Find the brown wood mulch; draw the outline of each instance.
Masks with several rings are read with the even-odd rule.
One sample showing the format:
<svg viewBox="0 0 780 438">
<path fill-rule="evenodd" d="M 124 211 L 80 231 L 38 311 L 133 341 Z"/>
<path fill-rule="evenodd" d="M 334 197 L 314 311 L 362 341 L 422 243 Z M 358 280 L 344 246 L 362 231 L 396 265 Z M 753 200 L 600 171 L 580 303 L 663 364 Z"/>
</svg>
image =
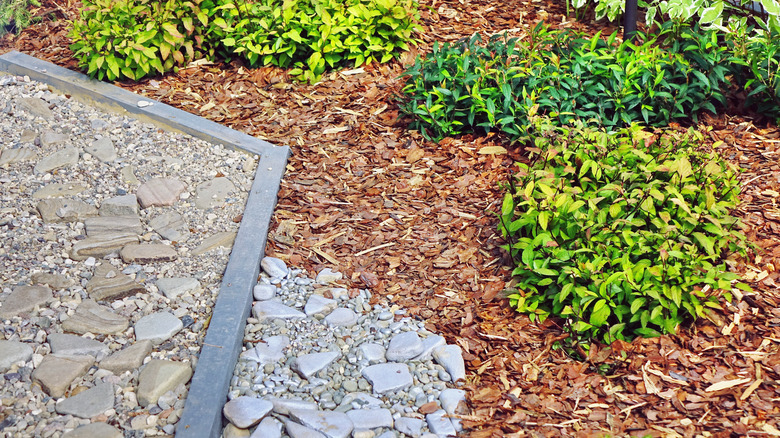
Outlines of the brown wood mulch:
<svg viewBox="0 0 780 438">
<path fill-rule="evenodd" d="M 280 194 L 266 253 L 315 273 L 326 266 L 347 274 L 344 285 L 354 292 L 369 287 L 377 302 L 397 304 L 463 348 L 467 369 L 470 413 L 463 416 L 464 436 L 480 437 L 559 436 L 780 436 L 780 306 L 776 284 L 780 262 L 780 168 L 778 158 L 780 130 L 749 118 L 724 115 L 705 117 L 711 141 L 723 140 L 722 154 L 744 169 L 741 214 L 750 239 L 760 248 L 749 259 L 734 266 L 752 283 L 755 291 L 726 306 L 723 312 L 681 328 L 677 335 L 604 346 L 592 345 L 585 361 L 570 357 L 558 345 L 567 336 L 553 320 L 539 326 L 510 309 L 500 293 L 510 279 L 494 218 L 502 195 L 499 185 L 521 152 L 512 150 L 499 136 L 463 136 L 435 144 L 406 129 L 392 97 L 402 89 L 402 62 L 334 72 L 315 85 L 291 83 L 285 72 L 274 68 L 248 69 L 236 63 L 194 66 L 162 77 L 117 85 L 267 140 L 293 148 Z M 496 2 L 422 0 L 422 43 L 417 51 L 424 54 L 434 40 L 453 41 L 477 31 L 490 34 L 508 29 L 520 36 L 541 18 L 553 26 L 612 32 L 607 23 L 572 22 L 564 17 L 564 5 L 544 0 Z M 19 50 L 73 69 L 66 19 L 75 17 L 77 4 L 46 0 L 37 12 L 46 18 L 19 35 L 0 38 L 0 52 Z M 500 145 L 511 149 L 508 155 L 480 154 L 482 147 Z M 408 54 L 401 61 L 409 63 L 415 54 Z"/>
</svg>

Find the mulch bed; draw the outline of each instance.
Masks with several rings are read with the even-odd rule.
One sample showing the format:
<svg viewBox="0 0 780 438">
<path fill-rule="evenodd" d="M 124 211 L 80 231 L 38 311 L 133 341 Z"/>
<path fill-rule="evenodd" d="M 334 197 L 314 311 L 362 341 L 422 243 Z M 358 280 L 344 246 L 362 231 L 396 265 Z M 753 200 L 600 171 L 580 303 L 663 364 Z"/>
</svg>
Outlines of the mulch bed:
<svg viewBox="0 0 780 438">
<path fill-rule="evenodd" d="M 402 88 L 403 64 L 415 59 L 414 52 L 393 63 L 331 73 L 317 85 L 293 84 L 281 69 L 247 69 L 239 63 L 198 65 L 161 77 L 117 85 L 278 144 L 293 148 L 272 225 L 267 253 L 314 273 L 327 266 L 346 274 L 345 286 L 355 293 L 360 288 L 370 288 L 375 301 L 398 304 L 462 347 L 467 367 L 470 414 L 463 417 L 467 437 L 650 435 L 655 436 L 724 436 L 754 434 L 779 437 L 780 405 L 780 296 L 775 283 L 780 265 L 780 169 L 777 158 L 780 130 L 745 116 L 704 116 L 711 141 L 724 141 L 719 152 L 743 169 L 743 203 L 739 208 L 748 236 L 758 246 L 750 258 L 735 265 L 755 289 L 710 318 L 682 327 L 676 336 L 592 346 L 589 351 L 567 352 L 557 346 L 567 336 L 552 319 L 539 326 L 511 309 L 500 293 L 510 281 L 508 260 L 499 248 L 495 214 L 503 194 L 499 186 L 523 151 L 514 149 L 499 136 L 467 136 L 446 139 L 437 145 L 406 129 L 393 98 Z M 564 18 L 564 5 L 544 0 L 502 2 L 421 0 L 423 42 L 416 50 L 424 54 L 434 40 L 453 41 L 477 31 L 490 34 L 508 29 L 519 36 L 541 19 L 554 26 L 609 33 L 615 28 L 588 20 L 581 24 Z M 16 36 L 0 37 L 0 53 L 15 49 L 69 68 L 76 68 L 68 46 L 66 19 L 75 17 L 76 3 L 65 6 L 46 0 L 38 12 L 49 17 Z M 505 155 L 480 154 L 481 148 L 501 145 L 510 151 Z"/>
</svg>

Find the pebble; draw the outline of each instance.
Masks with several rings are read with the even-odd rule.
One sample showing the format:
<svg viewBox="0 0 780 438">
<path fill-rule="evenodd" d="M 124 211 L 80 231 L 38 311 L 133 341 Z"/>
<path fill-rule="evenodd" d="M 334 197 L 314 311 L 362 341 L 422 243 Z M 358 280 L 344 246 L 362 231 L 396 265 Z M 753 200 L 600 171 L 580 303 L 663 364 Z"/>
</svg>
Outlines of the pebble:
<svg viewBox="0 0 780 438">
<path fill-rule="evenodd" d="M 255 300 L 260 301 L 270 300 L 275 297 L 276 291 L 276 286 L 269 284 L 256 284 L 253 289 L 253 296 Z"/>
</svg>

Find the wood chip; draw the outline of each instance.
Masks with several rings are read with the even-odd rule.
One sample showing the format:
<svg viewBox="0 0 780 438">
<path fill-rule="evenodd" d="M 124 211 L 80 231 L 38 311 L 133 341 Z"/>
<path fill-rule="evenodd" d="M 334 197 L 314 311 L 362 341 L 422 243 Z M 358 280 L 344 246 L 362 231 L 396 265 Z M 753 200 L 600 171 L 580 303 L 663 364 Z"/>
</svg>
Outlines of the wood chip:
<svg viewBox="0 0 780 438">
<path fill-rule="evenodd" d="M 726 380 L 719 382 L 715 383 L 711 385 L 704 390 L 707 392 L 713 392 L 718 391 L 740 385 L 751 381 L 753 379 L 747 378 L 742 379 L 738 379 Z"/>
</svg>

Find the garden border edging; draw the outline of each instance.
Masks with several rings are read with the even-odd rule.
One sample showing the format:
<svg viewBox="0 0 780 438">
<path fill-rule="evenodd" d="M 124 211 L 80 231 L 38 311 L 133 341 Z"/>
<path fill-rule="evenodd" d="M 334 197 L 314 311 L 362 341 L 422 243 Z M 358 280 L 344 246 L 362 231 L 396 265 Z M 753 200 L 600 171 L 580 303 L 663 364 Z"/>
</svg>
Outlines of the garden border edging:
<svg viewBox="0 0 780 438">
<path fill-rule="evenodd" d="M 148 99 L 110 84 L 91 79 L 84 75 L 16 51 L 0 55 L 0 72 L 29 77 L 84 102 L 113 112 L 128 113 L 135 117 L 170 130 L 186 133 L 194 137 L 260 156 L 241 222 L 220 287 L 218 296 L 194 372 L 182 415 L 176 427 L 176 437 L 219 437 L 222 430 L 222 407 L 227 400 L 227 395 L 235 364 L 242 346 L 245 324 L 253 302 L 252 289 L 256 282 L 267 240 L 268 230 L 290 151 L 288 146 L 278 146 L 162 103 Z M 149 101 L 152 105 L 139 106 L 140 101 Z"/>
</svg>

